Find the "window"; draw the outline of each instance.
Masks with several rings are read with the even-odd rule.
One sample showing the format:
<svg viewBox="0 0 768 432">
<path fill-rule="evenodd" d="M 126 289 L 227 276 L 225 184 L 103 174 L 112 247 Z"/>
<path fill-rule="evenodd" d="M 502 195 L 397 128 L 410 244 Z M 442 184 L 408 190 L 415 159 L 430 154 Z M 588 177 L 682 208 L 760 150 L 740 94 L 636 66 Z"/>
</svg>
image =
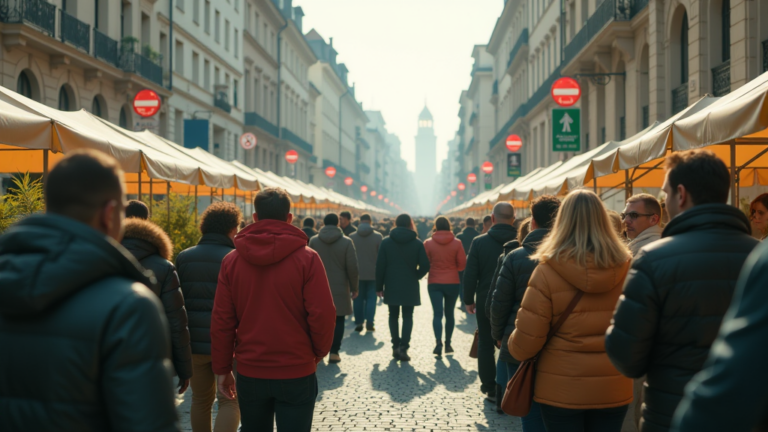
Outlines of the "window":
<svg viewBox="0 0 768 432">
<path fill-rule="evenodd" d="M 217 85 L 221 83 L 220 78 L 220 70 L 218 67 L 214 67 L 214 81 L 215 85 Z"/>
<path fill-rule="evenodd" d="M 199 25 L 199 18 L 200 10 L 199 6 L 200 0 L 192 0 L 193 4 L 193 22 Z"/>
<path fill-rule="evenodd" d="M 238 107 L 238 80 L 233 80 L 233 105 L 234 107 Z"/>
<path fill-rule="evenodd" d="M 214 36 L 216 43 L 220 42 L 220 13 L 217 9 L 217 11 L 215 11 L 214 32 Z"/>
<path fill-rule="evenodd" d="M 235 0 L 235 1 L 234 5 L 235 11 L 239 11 L 239 0 Z"/>
<path fill-rule="evenodd" d="M 32 97 L 32 89 L 31 82 L 28 76 L 26 71 L 23 71 L 19 76 L 17 82 L 17 93 L 21 94 L 21 95 L 31 99 Z"/>
<path fill-rule="evenodd" d="M 200 81 L 199 70 L 200 67 L 199 62 L 199 54 L 193 51 L 192 54 L 192 79 L 195 84 L 200 85 Z"/>
<path fill-rule="evenodd" d="M 210 16 L 211 4 L 209 0 L 205 0 L 204 11 L 204 31 L 208 34 L 210 34 Z"/>
<path fill-rule="evenodd" d="M 224 36 L 225 50 L 229 52 L 230 44 L 230 22 L 227 20 L 225 20 L 224 32 Z"/>
<path fill-rule="evenodd" d="M 93 101 L 92 102 L 91 113 L 96 116 L 98 117 L 102 117 L 102 109 L 101 104 L 99 101 L 98 97 L 94 97 Z"/>
<path fill-rule="evenodd" d="M 722 7 L 721 16 L 722 22 L 721 26 L 722 32 L 722 62 L 730 61 L 730 0 L 722 0 Z"/>
<path fill-rule="evenodd" d="M 204 61 L 204 67 L 203 71 L 204 77 L 204 86 L 205 90 L 210 91 L 211 89 L 210 63 L 210 61 L 206 59 Z"/>
<path fill-rule="evenodd" d="M 128 125 L 128 119 L 127 115 L 126 108 L 127 107 L 123 106 L 120 111 L 119 118 L 119 126 L 125 129 L 127 129 Z"/>
<path fill-rule="evenodd" d="M 58 109 L 61 111 L 70 111 L 70 96 L 68 91 L 65 86 L 61 86 L 59 93 L 59 98 Z"/>
<path fill-rule="evenodd" d="M 180 11 L 184 12 L 185 10 L 185 3 L 184 5 L 185 0 L 176 0 L 176 6 Z"/>
<path fill-rule="evenodd" d="M 176 39 L 175 48 L 176 52 L 175 53 L 175 72 L 183 76 L 184 74 L 184 46 L 182 42 Z"/>
<path fill-rule="evenodd" d="M 234 54 L 235 58 L 239 58 L 239 30 L 235 29 L 234 32 Z"/>
<path fill-rule="evenodd" d="M 680 83 L 687 83 L 689 74 L 688 49 L 688 34 L 689 30 L 687 12 L 685 12 L 683 16 L 681 30 L 680 41 L 680 45 L 681 79 Z"/>
<path fill-rule="evenodd" d="M 260 17 L 258 13 L 255 14 L 255 19 L 254 28 L 255 30 L 253 34 L 254 37 L 257 41 L 260 40 Z"/>
</svg>

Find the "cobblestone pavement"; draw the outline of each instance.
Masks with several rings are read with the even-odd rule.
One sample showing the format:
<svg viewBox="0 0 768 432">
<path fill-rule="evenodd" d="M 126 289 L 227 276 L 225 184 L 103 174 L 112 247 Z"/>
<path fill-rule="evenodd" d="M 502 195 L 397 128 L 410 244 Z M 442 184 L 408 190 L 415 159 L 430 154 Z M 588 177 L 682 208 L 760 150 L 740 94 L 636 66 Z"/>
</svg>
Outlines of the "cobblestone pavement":
<svg viewBox="0 0 768 432">
<path fill-rule="evenodd" d="M 386 305 L 378 304 L 374 332 L 355 333 L 352 320 L 348 320 L 340 354 L 343 362 L 334 365 L 328 364 L 327 359 L 318 366 L 319 393 L 313 425 L 315 431 L 522 431 L 519 419 L 496 413 L 494 406 L 484 400 L 481 394 L 476 361 L 468 356 L 475 327 L 475 318 L 456 310 L 456 328 L 453 338 L 455 354 L 438 358 L 432 354 L 435 342 L 431 322 L 433 316 L 425 281 L 422 283 L 421 306 L 415 309 L 414 328 L 409 354 L 412 362 L 399 362 L 392 359 Z M 191 430 L 189 420 L 190 390 L 179 397 L 179 411 L 184 431 Z"/>
</svg>

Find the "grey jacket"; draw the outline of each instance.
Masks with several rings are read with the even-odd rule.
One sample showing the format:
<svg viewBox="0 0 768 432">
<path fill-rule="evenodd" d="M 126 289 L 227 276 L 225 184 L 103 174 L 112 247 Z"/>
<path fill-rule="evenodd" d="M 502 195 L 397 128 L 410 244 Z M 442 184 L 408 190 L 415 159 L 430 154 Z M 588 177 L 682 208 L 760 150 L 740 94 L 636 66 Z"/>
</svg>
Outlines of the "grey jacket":
<svg viewBox="0 0 768 432">
<path fill-rule="evenodd" d="M 337 316 L 352 315 L 352 306 L 351 293 L 357 293 L 359 280 L 357 255 L 352 240 L 345 236 L 339 227 L 330 225 L 322 228 L 317 235 L 310 240 L 309 247 L 318 253 L 324 265 L 336 309 Z"/>
<path fill-rule="evenodd" d="M 640 234 L 627 245 L 631 252 L 633 257 L 637 255 L 641 248 L 651 243 L 660 239 L 662 233 L 662 229 L 659 225 L 655 225 L 648 228 Z"/>
<path fill-rule="evenodd" d="M 365 281 L 375 281 L 376 277 L 376 264 L 379 247 L 383 239 L 381 234 L 373 230 L 370 224 L 365 223 L 361 223 L 356 232 L 352 233 L 349 237 L 353 242 L 356 250 L 359 267 L 359 279 Z"/>
</svg>

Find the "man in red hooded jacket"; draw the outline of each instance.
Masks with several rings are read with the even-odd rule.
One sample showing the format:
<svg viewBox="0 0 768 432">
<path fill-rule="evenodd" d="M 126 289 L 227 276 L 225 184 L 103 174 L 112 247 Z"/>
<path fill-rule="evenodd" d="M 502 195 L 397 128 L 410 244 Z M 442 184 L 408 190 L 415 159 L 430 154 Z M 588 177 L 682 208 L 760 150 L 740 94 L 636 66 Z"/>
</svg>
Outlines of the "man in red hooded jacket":
<svg viewBox="0 0 768 432">
<path fill-rule="evenodd" d="M 316 366 L 330 351 L 336 320 L 336 312 L 325 270 L 318 254 L 307 247 L 307 236 L 292 224 L 291 201 L 286 192 L 278 188 L 268 188 L 258 193 L 254 201 L 253 223 L 238 233 L 234 241 L 236 249 L 224 258 L 219 276 L 211 322 L 211 352 L 213 368 L 221 394 L 228 398 L 239 397 L 243 432 L 272 430 L 274 418 L 279 431 L 310 432 L 317 391 Z M 233 354 L 237 364 L 236 390 L 232 370 Z"/>
</svg>

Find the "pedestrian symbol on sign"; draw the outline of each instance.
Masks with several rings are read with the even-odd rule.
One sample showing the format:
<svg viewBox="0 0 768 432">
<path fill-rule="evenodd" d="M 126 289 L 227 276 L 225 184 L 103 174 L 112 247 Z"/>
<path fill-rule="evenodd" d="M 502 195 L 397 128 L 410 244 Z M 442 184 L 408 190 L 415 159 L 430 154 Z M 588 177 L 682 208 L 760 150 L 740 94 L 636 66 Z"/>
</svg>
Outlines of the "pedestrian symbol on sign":
<svg viewBox="0 0 768 432">
<path fill-rule="evenodd" d="M 561 124 L 563 124 L 562 132 L 565 133 L 570 133 L 571 131 L 571 125 L 574 121 L 568 114 L 566 111 L 560 121 Z"/>
</svg>

